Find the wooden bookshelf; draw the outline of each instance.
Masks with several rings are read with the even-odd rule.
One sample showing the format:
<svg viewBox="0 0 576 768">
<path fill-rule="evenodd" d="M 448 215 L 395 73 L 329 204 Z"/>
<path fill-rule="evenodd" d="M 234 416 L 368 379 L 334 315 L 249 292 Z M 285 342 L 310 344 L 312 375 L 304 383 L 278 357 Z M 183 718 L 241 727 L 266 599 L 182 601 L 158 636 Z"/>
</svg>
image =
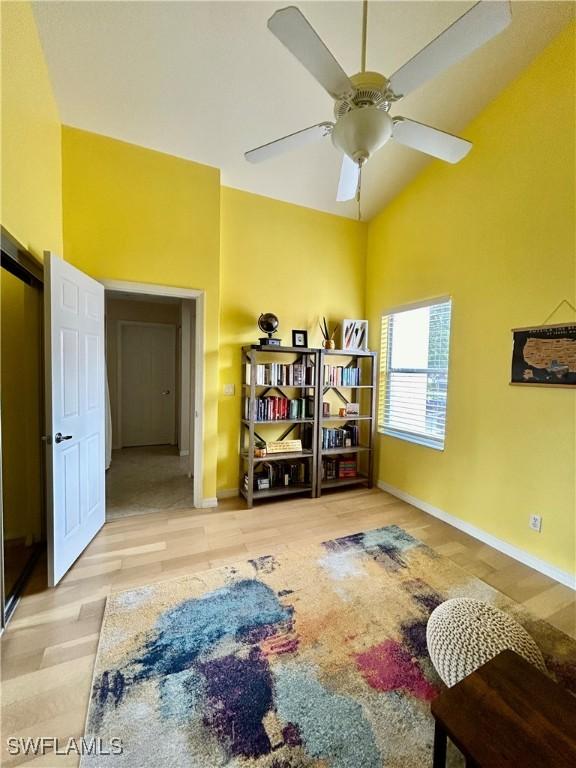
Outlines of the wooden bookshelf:
<svg viewBox="0 0 576 768">
<path fill-rule="evenodd" d="M 375 438 L 376 432 L 376 352 L 351 352 L 344 350 L 321 350 L 319 352 L 318 375 L 318 410 L 320 417 L 318 432 L 317 468 L 318 474 L 316 495 L 320 496 L 323 491 L 360 484 L 372 486 Z M 347 425 L 354 425 L 349 439 L 354 443 L 327 447 L 324 442 L 324 430 L 332 425 L 344 435 Z M 323 414 L 323 407 L 325 400 L 335 409 L 353 403 L 358 405 L 359 414 L 342 416 L 337 413 Z M 325 376 L 325 365 L 337 370 L 344 369 L 336 382 Z M 357 369 L 359 374 L 353 372 Z"/>
<path fill-rule="evenodd" d="M 249 506 L 253 506 L 253 501 L 304 493 L 316 496 L 317 466 L 318 400 L 317 395 L 319 350 L 310 348 L 284 347 L 252 345 L 242 348 L 242 377 L 240 466 L 239 487 Z M 268 418 L 259 411 L 259 402 L 270 396 L 279 400 L 297 400 L 306 412 L 297 418 L 290 418 L 284 413 L 277 418 Z M 256 457 L 254 452 L 258 441 L 293 439 L 302 439 L 303 450 Z M 305 474 L 305 482 L 298 482 L 286 471 L 283 477 L 273 467 L 281 467 L 284 462 L 285 468 Z M 289 366 L 304 366 L 304 381 L 294 380 L 295 369 L 289 374 Z M 258 488 L 258 479 L 267 477 L 271 485 L 267 488 Z M 264 372 L 267 381 L 260 380 L 258 376 Z"/>
<path fill-rule="evenodd" d="M 372 485 L 376 420 L 376 353 L 318 349 L 251 345 L 242 348 L 241 431 L 239 488 L 250 508 L 255 501 L 304 493 L 316 498 L 326 491 L 354 485 Z M 255 452 L 258 441 L 265 442 L 299 437 L 303 443 L 303 450 L 256 457 Z M 298 418 L 286 418 L 284 402 L 278 418 L 269 418 L 268 408 L 275 403 L 267 401 L 263 410 L 261 401 L 268 397 L 301 401 L 306 414 Z M 279 366 L 287 366 L 295 364 L 306 367 L 306 383 L 277 382 Z M 326 398 L 332 402 L 335 410 L 349 403 L 358 403 L 359 415 L 340 416 L 337 412 L 323 416 L 323 404 Z M 338 439 L 343 441 L 348 433 L 358 443 L 323 447 L 323 428 L 331 428 L 338 432 Z M 338 382 L 324 383 L 324 365 L 337 369 Z M 297 470 L 305 476 L 305 481 L 296 481 L 286 469 L 304 463 L 306 468 Z M 265 488 L 258 488 L 258 478 L 266 478 L 272 484 Z M 336 477 L 328 476 L 328 467 L 336 472 Z M 280 376 L 286 378 L 287 369 L 280 369 Z M 274 469 L 275 465 L 284 471 L 283 477 Z"/>
</svg>

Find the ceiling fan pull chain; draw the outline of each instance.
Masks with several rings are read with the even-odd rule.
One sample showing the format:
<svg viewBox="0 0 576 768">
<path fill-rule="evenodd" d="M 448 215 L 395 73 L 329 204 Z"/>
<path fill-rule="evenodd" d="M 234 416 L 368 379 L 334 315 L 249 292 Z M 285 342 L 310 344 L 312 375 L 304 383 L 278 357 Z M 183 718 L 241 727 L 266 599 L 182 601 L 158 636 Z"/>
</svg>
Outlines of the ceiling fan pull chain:
<svg viewBox="0 0 576 768">
<path fill-rule="evenodd" d="M 362 176 L 362 166 L 359 166 L 359 174 L 357 192 L 356 197 L 358 208 L 358 221 L 362 221 L 361 204 L 361 198 Z"/>
</svg>

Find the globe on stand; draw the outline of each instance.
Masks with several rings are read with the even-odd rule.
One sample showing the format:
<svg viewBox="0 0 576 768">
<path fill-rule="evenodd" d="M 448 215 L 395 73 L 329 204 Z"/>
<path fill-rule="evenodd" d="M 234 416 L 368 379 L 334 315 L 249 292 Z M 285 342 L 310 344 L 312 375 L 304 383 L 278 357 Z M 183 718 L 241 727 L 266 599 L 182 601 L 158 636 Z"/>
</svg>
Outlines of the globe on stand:
<svg viewBox="0 0 576 768">
<path fill-rule="evenodd" d="M 273 338 L 273 334 L 276 333 L 279 325 L 279 321 L 276 315 L 272 313 L 262 313 L 258 320 L 258 327 L 262 332 L 267 334 L 267 336 L 259 338 L 259 341 L 262 346 L 281 346 L 281 339 L 277 338 Z"/>
</svg>

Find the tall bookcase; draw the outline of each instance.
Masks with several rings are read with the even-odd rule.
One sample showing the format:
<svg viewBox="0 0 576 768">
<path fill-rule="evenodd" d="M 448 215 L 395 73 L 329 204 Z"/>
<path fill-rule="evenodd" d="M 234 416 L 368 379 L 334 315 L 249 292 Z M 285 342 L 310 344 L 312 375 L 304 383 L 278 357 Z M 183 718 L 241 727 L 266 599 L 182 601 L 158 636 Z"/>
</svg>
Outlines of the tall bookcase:
<svg viewBox="0 0 576 768">
<path fill-rule="evenodd" d="M 361 484 L 372 486 L 374 445 L 376 421 L 376 353 L 306 348 L 251 345 L 242 348 L 242 384 L 239 488 L 249 507 L 257 500 L 305 493 L 316 498 L 324 491 Z M 255 456 L 259 444 L 298 437 L 302 442 L 302 451 Z M 340 415 L 338 410 L 352 403 L 357 405 L 358 413 Z"/>
<path fill-rule="evenodd" d="M 242 381 L 240 455 L 240 491 L 250 507 L 255 500 L 304 493 L 315 497 L 317 480 L 318 402 L 317 392 L 318 378 L 318 349 L 251 345 L 242 348 Z M 301 439 L 303 451 L 255 457 L 257 442 L 290 439 Z M 298 415 L 274 409 L 270 414 L 259 408 L 259 402 L 267 398 L 289 399 L 297 404 Z M 269 488 L 259 488 L 257 482 L 269 479 Z M 302 367 L 305 372 L 303 381 L 300 377 Z M 290 475 L 286 484 L 286 474 Z"/>
<path fill-rule="evenodd" d="M 317 459 L 318 470 L 317 487 L 317 497 L 325 490 L 360 484 L 372 486 L 376 419 L 376 352 L 351 352 L 344 350 L 321 350 L 319 352 L 319 365 L 318 407 L 319 417 Z M 340 408 L 345 408 L 354 403 L 358 409 L 358 414 L 339 415 Z M 328 406 L 329 414 L 324 414 L 324 405 Z"/>
</svg>

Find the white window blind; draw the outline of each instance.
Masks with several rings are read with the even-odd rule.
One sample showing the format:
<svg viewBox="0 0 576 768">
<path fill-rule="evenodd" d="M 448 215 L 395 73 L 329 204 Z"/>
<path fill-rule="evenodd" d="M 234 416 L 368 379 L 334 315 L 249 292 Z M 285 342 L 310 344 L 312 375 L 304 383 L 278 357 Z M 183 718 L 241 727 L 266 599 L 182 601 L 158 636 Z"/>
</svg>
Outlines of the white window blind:
<svg viewBox="0 0 576 768">
<path fill-rule="evenodd" d="M 447 398 L 451 305 L 450 299 L 392 312 L 382 317 L 379 395 L 379 432 L 438 449 L 444 449 Z"/>
</svg>

